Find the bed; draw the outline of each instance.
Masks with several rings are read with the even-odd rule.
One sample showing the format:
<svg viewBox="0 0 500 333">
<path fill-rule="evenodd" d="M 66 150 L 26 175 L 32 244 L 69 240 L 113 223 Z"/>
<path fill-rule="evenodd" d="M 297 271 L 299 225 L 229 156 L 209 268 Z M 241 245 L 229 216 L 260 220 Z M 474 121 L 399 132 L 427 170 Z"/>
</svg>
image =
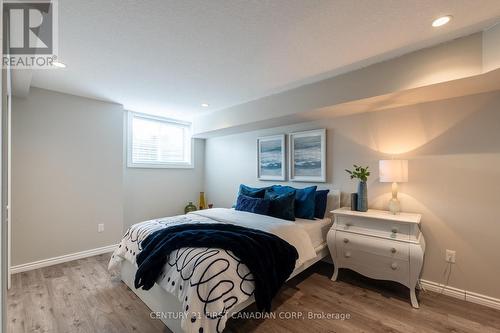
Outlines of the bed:
<svg viewBox="0 0 500 333">
<path fill-rule="evenodd" d="M 165 266 L 163 274 L 150 290 L 135 289 L 134 282 L 137 266 L 134 258 L 140 251 L 139 243 L 153 232 L 169 226 L 184 223 L 229 223 L 262 230 L 276 235 L 285 240 L 296 248 L 299 255 L 295 268 L 289 278 L 293 277 L 328 255 L 326 243 L 326 235 L 332 223 L 330 218 L 311 220 L 297 219 L 294 223 L 266 216 L 226 209 L 217 208 L 188 214 L 138 223 L 129 229 L 111 259 L 109 267 L 111 272 L 119 276 L 124 283 L 152 310 L 152 318 L 161 320 L 172 332 L 222 332 L 228 319 L 254 302 L 252 276 L 248 269 L 237 260 L 230 252 L 218 249 L 206 248 L 184 248 L 171 252 L 169 261 Z"/>
</svg>

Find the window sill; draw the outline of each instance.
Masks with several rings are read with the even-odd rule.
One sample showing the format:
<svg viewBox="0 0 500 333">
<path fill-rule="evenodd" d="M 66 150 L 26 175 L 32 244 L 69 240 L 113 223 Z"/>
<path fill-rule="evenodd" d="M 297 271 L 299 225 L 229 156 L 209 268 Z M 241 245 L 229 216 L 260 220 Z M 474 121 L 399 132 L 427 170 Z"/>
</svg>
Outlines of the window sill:
<svg viewBox="0 0 500 333">
<path fill-rule="evenodd" d="M 128 168 L 141 169 L 194 169 L 194 165 L 192 164 L 128 164 L 127 166 Z"/>
</svg>

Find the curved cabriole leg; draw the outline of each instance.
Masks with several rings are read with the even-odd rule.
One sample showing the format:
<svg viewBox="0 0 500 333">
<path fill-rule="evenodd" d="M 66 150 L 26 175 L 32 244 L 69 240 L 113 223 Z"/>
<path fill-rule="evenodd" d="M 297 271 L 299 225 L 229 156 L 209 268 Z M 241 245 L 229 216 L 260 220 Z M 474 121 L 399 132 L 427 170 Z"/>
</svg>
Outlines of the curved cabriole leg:
<svg viewBox="0 0 500 333">
<path fill-rule="evenodd" d="M 412 307 L 418 309 L 419 305 L 416 295 L 416 287 L 418 283 L 422 268 L 423 264 L 423 260 L 425 249 L 425 241 L 422 234 L 420 232 L 419 243 L 417 244 L 410 244 L 410 279 L 409 284 L 411 301 Z"/>
<path fill-rule="evenodd" d="M 332 281 L 336 281 L 338 277 L 338 268 L 336 264 L 334 267 L 334 271 L 333 275 L 331 279 Z"/>
<path fill-rule="evenodd" d="M 416 292 L 415 288 L 411 288 L 410 291 L 410 295 L 412 307 L 417 309 L 419 308 L 419 304 L 416 296 Z"/>
</svg>

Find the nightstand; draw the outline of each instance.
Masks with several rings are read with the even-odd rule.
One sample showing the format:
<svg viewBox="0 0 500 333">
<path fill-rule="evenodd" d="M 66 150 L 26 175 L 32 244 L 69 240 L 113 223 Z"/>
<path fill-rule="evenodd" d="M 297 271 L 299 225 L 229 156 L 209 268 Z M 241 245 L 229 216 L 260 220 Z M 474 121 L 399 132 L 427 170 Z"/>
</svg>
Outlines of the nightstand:
<svg viewBox="0 0 500 333">
<path fill-rule="evenodd" d="M 373 279 L 389 280 L 401 283 L 410 289 L 411 304 L 415 308 L 419 307 L 415 292 L 422 268 L 425 249 L 425 241 L 420 229 L 421 214 L 402 213 L 394 215 L 387 211 L 371 210 L 364 212 L 352 211 L 348 208 L 341 208 L 331 212 L 334 216 L 334 223 L 327 237 L 328 246 L 335 266 L 332 281 L 337 280 L 339 268 L 348 268 Z"/>
</svg>

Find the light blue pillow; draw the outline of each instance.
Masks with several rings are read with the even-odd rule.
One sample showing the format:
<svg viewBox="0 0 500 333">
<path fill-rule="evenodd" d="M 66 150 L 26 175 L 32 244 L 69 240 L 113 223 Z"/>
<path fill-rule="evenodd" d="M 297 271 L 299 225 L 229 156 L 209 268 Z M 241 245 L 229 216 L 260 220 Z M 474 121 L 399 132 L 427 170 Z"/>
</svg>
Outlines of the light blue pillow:
<svg viewBox="0 0 500 333">
<path fill-rule="evenodd" d="M 267 192 L 279 194 L 278 195 L 295 191 L 295 217 L 299 218 L 308 219 L 314 220 L 315 210 L 315 197 L 317 186 L 313 186 L 302 189 L 298 189 L 288 186 L 275 185 L 266 191 Z"/>
</svg>

